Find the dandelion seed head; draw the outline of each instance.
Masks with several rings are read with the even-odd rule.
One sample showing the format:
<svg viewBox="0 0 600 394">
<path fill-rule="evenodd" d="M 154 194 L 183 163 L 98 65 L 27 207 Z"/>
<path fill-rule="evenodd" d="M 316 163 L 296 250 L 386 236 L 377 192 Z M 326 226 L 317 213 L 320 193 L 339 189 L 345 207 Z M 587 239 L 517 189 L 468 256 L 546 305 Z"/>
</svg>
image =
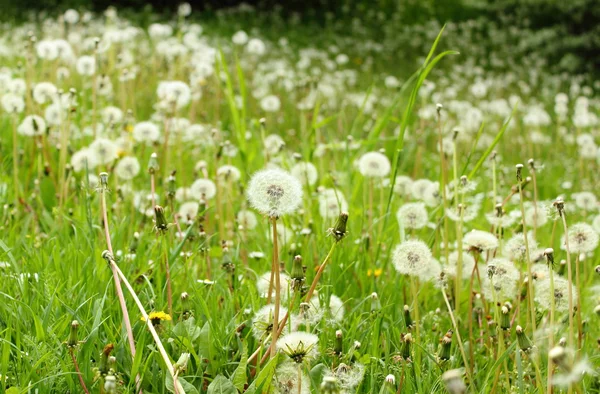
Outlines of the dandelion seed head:
<svg viewBox="0 0 600 394">
<path fill-rule="evenodd" d="M 286 334 L 277 340 L 276 346 L 277 350 L 285 353 L 293 362 L 298 363 L 308 362 L 314 360 L 318 355 L 318 343 L 319 339 L 317 335 L 306 332 L 299 331 Z"/>
<path fill-rule="evenodd" d="M 302 185 L 297 179 L 285 171 L 278 169 L 268 169 L 259 171 L 252 176 L 247 189 L 247 197 L 251 205 L 260 212 L 271 217 L 279 217 L 294 212 L 301 205 L 302 199 Z"/>
<path fill-rule="evenodd" d="M 568 280 L 557 275 L 554 275 L 554 296 L 555 310 L 560 313 L 568 312 L 569 303 L 568 302 L 569 295 Z M 534 299 L 539 307 L 545 310 L 549 310 L 551 306 L 552 295 L 550 290 L 551 288 L 551 283 L 549 277 L 535 282 L 535 294 Z M 573 302 L 575 306 L 578 299 L 578 293 L 577 289 L 573 284 L 572 288 L 573 294 Z"/>
<path fill-rule="evenodd" d="M 568 239 L 570 251 L 572 253 L 589 253 L 593 251 L 597 248 L 599 240 L 599 235 L 589 224 L 581 222 L 571 225 L 568 229 Z M 565 238 L 563 234 L 561 245 L 561 249 L 566 250 Z"/>
<path fill-rule="evenodd" d="M 396 216 L 399 223 L 402 226 L 406 229 L 420 229 L 424 227 L 428 222 L 428 214 L 424 203 L 417 202 L 415 203 L 406 203 L 401 206 L 397 212 Z"/>
<path fill-rule="evenodd" d="M 463 245 L 468 248 L 481 252 L 496 249 L 498 246 L 498 240 L 494 234 L 485 231 L 477 230 L 472 230 L 464 236 L 463 241 Z"/>
<path fill-rule="evenodd" d="M 190 187 L 190 192 L 193 197 L 198 200 L 204 199 L 209 200 L 215 197 L 216 193 L 216 185 L 212 180 L 203 178 L 198 178 Z"/>
<path fill-rule="evenodd" d="M 503 250 L 505 256 L 509 259 L 513 261 L 526 261 L 527 257 L 527 251 L 525 243 L 525 238 L 523 233 L 517 233 L 510 238 L 504 245 Z M 531 256 L 536 248 L 537 249 L 538 245 L 536 241 L 533 237 L 533 233 L 528 231 L 527 236 L 528 246 Z"/>
<path fill-rule="evenodd" d="M 393 252 L 392 261 L 397 271 L 402 274 L 420 277 L 429 277 L 431 270 L 434 266 L 433 257 L 429 248 L 423 241 L 417 240 L 408 240 L 398 245 Z"/>
<path fill-rule="evenodd" d="M 364 154 L 359 158 L 358 163 L 358 168 L 361 174 L 366 177 L 380 178 L 389 175 L 391 169 L 391 165 L 389 159 L 383 154 L 379 152 L 369 152 Z"/>
</svg>

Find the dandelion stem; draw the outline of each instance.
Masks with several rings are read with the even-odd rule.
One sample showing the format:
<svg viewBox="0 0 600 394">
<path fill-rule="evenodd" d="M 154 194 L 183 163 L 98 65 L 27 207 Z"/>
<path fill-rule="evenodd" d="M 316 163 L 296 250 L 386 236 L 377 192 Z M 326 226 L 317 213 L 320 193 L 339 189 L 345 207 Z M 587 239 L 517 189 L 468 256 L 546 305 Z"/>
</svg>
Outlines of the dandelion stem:
<svg viewBox="0 0 600 394">
<path fill-rule="evenodd" d="M 69 352 L 74 365 L 74 367 L 78 376 L 78 378 L 83 390 L 86 394 L 90 394 L 85 383 L 83 379 L 82 374 L 78 365 L 76 358 L 74 354 L 73 348 L 69 348 Z"/>
<path fill-rule="evenodd" d="M 19 165 L 18 162 L 18 143 L 17 134 L 16 115 L 13 115 L 12 127 L 13 149 L 13 155 L 12 159 L 13 165 L 13 183 L 15 198 L 15 206 L 17 206 L 19 201 L 20 193 L 20 186 L 18 174 Z"/>
<path fill-rule="evenodd" d="M 533 333 L 536 331 L 536 318 L 534 304 L 533 300 L 534 294 L 533 285 L 532 266 L 527 233 L 526 229 L 525 216 L 522 185 L 521 186 L 521 181 L 519 178 L 518 183 L 519 198 L 522 220 L 523 233 L 526 255 L 528 280 L 527 287 L 528 285 L 527 295 L 531 321 Z"/>
<path fill-rule="evenodd" d="M 578 334 L 578 348 L 580 349 L 582 348 L 583 330 L 581 311 L 581 297 L 577 297 L 577 309 L 576 314 L 577 312 Z M 575 265 L 576 281 L 576 288 L 580 290 L 580 259 L 579 254 L 576 257 Z"/>
<path fill-rule="evenodd" d="M 573 311 L 573 298 L 572 275 L 571 256 L 570 249 L 568 233 L 568 229 L 566 219 L 566 215 L 563 209 L 559 209 L 559 213 L 561 217 L 562 222 L 565 236 L 565 243 L 567 263 L 568 291 L 568 303 L 569 311 L 568 309 L 569 323 L 569 333 L 568 342 L 570 347 L 574 347 L 574 334 Z"/>
<path fill-rule="evenodd" d="M 276 356 L 276 342 L 278 337 L 279 311 L 281 300 L 280 268 L 278 252 L 277 225 L 277 218 L 272 216 L 271 220 L 273 229 L 273 252 L 272 273 L 275 278 L 275 296 L 274 311 L 273 330 L 272 328 L 273 336 L 270 348 L 270 359 Z"/>
<path fill-rule="evenodd" d="M 552 264 L 549 264 L 549 270 L 550 292 L 550 311 L 549 336 L 549 343 L 548 348 L 551 349 L 554 347 L 554 327 L 555 309 L 555 305 L 554 274 L 554 270 Z M 549 357 L 548 360 L 547 383 L 547 394 L 552 394 L 552 386 L 553 364 L 552 358 Z"/>
<path fill-rule="evenodd" d="M 330 259 L 337 244 L 337 242 L 334 242 L 325 258 L 319 267 L 319 268 L 307 293 L 305 298 L 305 302 L 309 302 L 316 288 L 316 286 L 326 266 L 326 265 Z"/>
</svg>

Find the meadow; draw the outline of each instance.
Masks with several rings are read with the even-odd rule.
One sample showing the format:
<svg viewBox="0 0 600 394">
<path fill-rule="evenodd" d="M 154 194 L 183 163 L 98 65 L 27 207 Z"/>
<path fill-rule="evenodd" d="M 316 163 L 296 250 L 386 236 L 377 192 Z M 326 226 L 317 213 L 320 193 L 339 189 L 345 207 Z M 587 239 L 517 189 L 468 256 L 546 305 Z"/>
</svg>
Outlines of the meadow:
<svg viewBox="0 0 600 394">
<path fill-rule="evenodd" d="M 446 393 L 600 393 L 600 267 L 597 253 L 600 230 L 600 205 L 598 201 L 600 82 L 591 75 L 558 70 L 536 47 L 537 34 L 479 19 L 444 25 L 434 21 L 403 26 L 398 15 L 371 10 L 363 18 L 337 20 L 329 14 L 321 27 L 279 13 L 260 13 L 244 5 L 201 19 L 182 3 L 176 15 L 142 24 L 112 8 L 101 14 L 73 10 L 33 22 L 1 25 L 0 43 L 0 393 Z"/>
</svg>

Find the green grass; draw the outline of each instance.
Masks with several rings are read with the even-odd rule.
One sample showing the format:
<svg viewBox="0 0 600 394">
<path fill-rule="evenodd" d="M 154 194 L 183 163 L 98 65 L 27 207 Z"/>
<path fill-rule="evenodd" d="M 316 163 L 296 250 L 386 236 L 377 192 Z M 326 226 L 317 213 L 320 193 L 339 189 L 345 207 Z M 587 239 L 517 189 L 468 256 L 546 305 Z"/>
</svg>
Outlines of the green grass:
<svg viewBox="0 0 600 394">
<path fill-rule="evenodd" d="M 391 20 L 381 28 L 389 32 L 381 41 L 368 29 L 354 36 L 331 25 L 318 32 L 309 25 L 291 25 L 282 30 L 289 44 L 280 45 L 267 16 L 236 12 L 201 21 L 204 31 L 195 50 L 214 49 L 214 72 L 195 82 L 203 97 L 154 119 L 162 135 L 152 146 L 132 141 L 131 127 L 156 115 L 157 84 L 168 79 L 189 82 L 194 66 L 209 54 L 193 59 L 190 52 L 170 62 L 162 57 L 144 32 L 99 54 L 99 72 L 111 77 L 114 95 L 97 97 L 97 123 L 101 124 L 101 109 L 111 105 L 131 113 L 101 135 L 115 142 L 120 137 L 119 159 L 88 169 L 90 176 L 108 172 L 108 225 L 117 263 L 147 311 L 168 311 L 165 257 L 169 261 L 173 301 L 173 318 L 155 327 L 172 364 L 187 352 L 190 360 L 178 379 L 187 393 L 263 393 L 273 389 L 286 354 L 259 363 L 265 351 L 248 361 L 261 344 L 251 333 L 254 314 L 268 302 L 257 292 L 257 278 L 270 270 L 273 249 L 268 218 L 256 213 L 259 222 L 254 229 L 241 229 L 235 215 L 249 207 L 244 190 L 255 171 L 274 165 L 289 170 L 299 158 L 316 165 L 318 183 L 304 187 L 302 209 L 278 219 L 278 226 L 293 230 L 279 246 L 279 259 L 289 275 L 295 255 L 302 256 L 308 288 L 335 240 L 328 232 L 337 218 L 320 216 L 319 201 L 323 188 L 335 188 L 338 205 L 345 199 L 349 218 L 346 236 L 336 245 L 317 285 L 318 299 L 325 304 L 333 294 L 343 301 L 344 318 L 334 322 L 330 312 L 306 329 L 318 335 L 319 357 L 300 366 L 311 385 L 301 392 L 319 393 L 324 376 L 333 374 L 341 364 L 364 366 L 365 373 L 348 393 L 445 393 L 444 371 L 458 369 L 470 392 L 544 392 L 547 386 L 549 314 L 536 302 L 537 332 L 533 331 L 522 281 L 527 274 L 527 261 L 514 261 L 521 275 L 515 293 L 497 302 L 511 301 L 514 321 L 506 333 L 496 330 L 493 302 L 473 301 L 482 314 L 469 314 L 469 281 L 449 279 L 445 290 L 455 311 L 454 285 L 458 284 L 461 303 L 456 319 L 469 365 L 465 367 L 455 332 L 448 361 L 440 360 L 441 338 L 454 327 L 436 279 L 418 280 L 397 273 L 391 258 L 395 247 L 408 237 L 425 241 L 445 268 L 444 254 L 457 248 L 457 237 L 473 229 L 501 233 L 501 245 L 524 228 L 519 218 L 500 232 L 485 219 L 502 200 L 507 215 L 521 212 L 518 198 L 508 198 L 517 184 L 514 165 L 524 163 L 523 177 L 531 176 L 526 160 L 533 158 L 544 167 L 523 187 L 527 207 L 538 204 L 540 216 L 558 195 L 565 197 L 567 225 L 585 221 L 597 231 L 598 203 L 585 210 L 574 192 L 596 191 L 598 161 L 581 155 L 584 149 L 567 135 L 598 137 L 597 126 L 584 127 L 574 122 L 577 96 L 588 95 L 590 112 L 597 114 L 600 107 L 596 92 L 569 93 L 571 77 L 587 87 L 589 76 L 554 76 L 540 65 L 537 80 L 528 77 L 531 65 L 506 62 L 507 70 L 495 68 L 481 54 L 488 50 L 502 55 L 507 48 L 478 40 L 466 24 L 440 31 L 436 24 L 407 27 L 414 45 L 398 53 Z M 73 350 L 83 379 L 90 392 L 105 392 L 101 351 L 113 343 L 111 372 L 117 379 L 118 392 L 136 392 L 136 374 L 144 393 L 173 393 L 174 381 L 129 291 L 123 289 L 138 355 L 132 358 L 111 268 L 101 254 L 107 249 L 99 190 L 86 179 L 86 170 L 67 172 L 65 193 L 60 192 L 58 137 L 69 130 L 67 158 L 93 142 L 95 137 L 80 132 L 94 123 L 92 78 L 79 75 L 72 64 L 40 59 L 22 48 L 27 31 L 34 29 L 38 41 L 63 35 L 62 26 L 49 21 L 47 26 L 15 26 L 3 37 L 12 54 L 1 59 L 14 78 L 22 78 L 31 85 L 47 80 L 65 91 L 76 89 L 77 103 L 61 126 L 51 126 L 42 137 L 17 136 L 19 181 L 13 182 L 13 115 L 18 126 L 26 115 L 43 115 L 47 104 L 37 104 L 20 91 L 27 105 L 22 114 L 0 113 L 0 231 L 0 393 L 83 392 L 67 346 L 72 320 L 79 321 L 78 346 Z M 240 181 L 218 183 L 218 192 L 189 224 L 179 216 L 182 238 L 175 225 L 157 235 L 149 210 L 150 176 L 147 169 L 151 153 L 157 152 L 156 192 L 170 224 L 184 199 L 169 203 L 167 176 L 176 169 L 176 187 L 188 187 L 198 178 L 216 179 L 217 168 L 227 164 L 239 168 Z M 568 365 L 584 359 L 598 372 L 598 291 L 597 254 L 594 247 L 580 264 L 580 296 L 584 326 L 581 345 L 574 343 Z M 397 175 L 454 185 L 464 175 L 476 190 L 442 199 L 441 190 L 420 199 L 394 190 Z M 550 219 L 534 232 L 539 248 L 553 247 L 556 263 L 567 258 L 562 246 L 563 222 Z M 395 216 L 402 204 L 427 199 L 428 224 L 420 229 L 401 228 Z M 381 180 L 364 177 L 355 165 L 363 153 L 382 150 L 392 168 Z M 168 144 L 164 143 L 165 124 L 176 116 L 215 130 L 186 142 L 184 133 L 171 130 Z M 267 42 L 267 53 L 256 57 L 230 41 L 238 27 Z M 142 169 L 131 181 L 117 178 L 115 164 L 124 156 L 136 156 Z M 122 85 L 119 79 L 124 69 L 116 67 L 117 54 L 125 49 L 133 54 L 136 78 Z M 458 226 L 444 214 L 459 203 L 478 206 L 476 217 Z M 92 23 L 70 27 L 83 37 L 99 36 L 114 23 L 97 17 Z M 576 376 L 572 392 L 599 392 L 598 377 L 590 372 Z M 278 112 L 266 112 L 259 104 L 264 83 L 282 102 Z M 552 120 L 547 125 L 533 126 L 525 120 L 536 103 L 542 104 Z M 457 127 L 456 156 L 448 152 L 441 163 L 438 147 L 438 126 L 450 143 Z M 555 94 L 562 91 L 569 94 L 569 117 L 562 121 L 554 110 Z M 478 257 L 481 277 L 487 276 L 485 262 L 508 254 L 500 247 L 488 253 L 464 252 Z M 527 353 L 519 348 L 514 326 L 521 325 L 538 350 Z M 502 114 L 485 109 L 491 99 L 508 99 L 514 94 L 521 98 L 516 106 L 512 100 Z M 553 341 L 569 336 L 567 313 L 557 313 Z M 286 145 L 278 152 L 268 152 L 263 143 L 271 133 L 282 137 Z M 439 125 L 435 111 L 436 99 L 427 91 L 432 81 L 444 107 Z M 488 94 L 478 98 L 469 88 L 479 80 L 489 81 Z M 466 104 L 486 110 L 480 120 L 469 122 Z M 299 312 L 301 298 L 285 287 L 294 303 L 283 302 L 294 314 Z M 172 48 L 192 22 L 175 25 Z M 299 64 L 307 50 L 318 51 L 307 69 Z M 61 82 L 55 75 L 59 66 L 69 67 L 71 76 Z M 405 83 L 387 88 L 384 79 L 393 74 Z M 416 325 L 407 326 L 403 306 L 408 305 Z M 348 54 L 349 63 L 335 64 L 337 53 Z M 77 56 L 94 52 L 73 43 Z M 492 175 L 491 154 L 496 151 L 497 175 Z M 310 93 L 315 100 L 297 108 Z M 249 258 L 250 252 L 263 252 L 263 258 Z M 341 350 L 335 337 L 338 329 L 342 332 Z M 475 277 L 473 291 L 480 293 L 480 282 Z M 232 145 L 238 149 L 236 156 L 226 154 Z M 387 375 L 394 375 L 394 383 L 384 383 Z M 2 96 L 11 88 L 3 82 Z M 403 342 L 409 332 L 414 342 Z M 562 364 L 554 373 L 566 372 Z"/>
</svg>

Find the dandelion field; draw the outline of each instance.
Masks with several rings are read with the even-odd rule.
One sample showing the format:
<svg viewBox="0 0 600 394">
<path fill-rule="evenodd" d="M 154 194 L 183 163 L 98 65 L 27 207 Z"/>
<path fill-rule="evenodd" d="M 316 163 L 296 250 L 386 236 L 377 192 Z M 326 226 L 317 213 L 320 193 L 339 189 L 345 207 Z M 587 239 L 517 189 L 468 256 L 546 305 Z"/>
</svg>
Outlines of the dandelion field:
<svg viewBox="0 0 600 394">
<path fill-rule="evenodd" d="M 529 32 L 491 26 L 484 41 L 481 21 L 441 24 L 434 22 L 398 27 L 392 14 L 376 28 L 356 18 L 350 24 L 328 18 L 323 29 L 243 6 L 219 11 L 210 19 L 196 18 L 184 3 L 176 16 L 143 25 L 112 8 L 99 15 L 71 10 L 38 23 L 5 24 L 0 32 L 0 284 L 0 393 L 461 393 L 600 393 L 600 266 L 598 262 L 600 215 L 598 197 L 600 84 L 589 74 L 557 73 L 541 54 L 530 50 Z"/>
</svg>

